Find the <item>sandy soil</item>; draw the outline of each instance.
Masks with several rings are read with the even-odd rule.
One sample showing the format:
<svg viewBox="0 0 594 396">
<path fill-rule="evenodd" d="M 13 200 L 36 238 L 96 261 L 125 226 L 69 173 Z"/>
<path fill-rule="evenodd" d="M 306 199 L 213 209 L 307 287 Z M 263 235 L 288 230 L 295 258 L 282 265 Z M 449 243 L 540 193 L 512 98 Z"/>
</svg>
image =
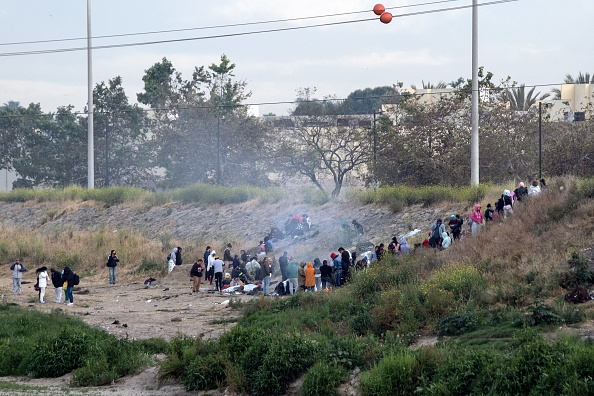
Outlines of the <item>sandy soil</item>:
<svg viewBox="0 0 594 396">
<path fill-rule="evenodd" d="M 235 323 L 214 323 L 213 321 L 238 317 L 241 311 L 231 309 L 228 304 L 231 298 L 247 301 L 258 297 L 241 294 L 219 293 L 209 293 L 208 289 L 215 289 L 207 283 L 202 283 L 200 293 L 192 293 L 189 275 L 191 264 L 176 267 L 171 273 L 149 286 L 144 285 L 145 277 L 123 276 L 116 285 L 109 285 L 106 279 L 92 278 L 84 278 L 79 287 L 74 290 L 74 306 L 55 303 L 54 289 L 50 287 L 46 294 L 46 304 L 40 304 L 33 286 L 34 273 L 29 272 L 25 273 L 22 295 L 12 295 L 12 280 L 8 277 L 1 277 L 0 286 L 3 302 L 14 303 L 22 307 L 47 312 L 57 309 L 76 316 L 92 326 L 98 327 L 118 337 L 128 337 L 132 339 L 146 339 L 160 336 L 168 340 L 180 333 L 195 337 L 214 338 L 232 327 Z M 107 387 L 81 389 L 80 392 L 89 395 L 188 395 L 201 393 L 187 393 L 181 386 L 174 384 L 166 384 L 161 389 L 157 388 L 158 367 L 151 367 L 134 376 L 126 377 Z M 67 375 L 56 379 L 38 379 L 3 377 L 0 381 L 41 388 L 35 390 L 35 394 L 46 395 L 63 393 L 77 394 L 77 390 L 68 387 L 71 378 Z M 0 386 L 0 395 L 20 393 L 19 388 L 4 392 Z M 21 389 L 24 394 L 31 393 L 31 389 Z M 211 391 L 207 392 L 213 396 L 221 393 Z"/>
</svg>

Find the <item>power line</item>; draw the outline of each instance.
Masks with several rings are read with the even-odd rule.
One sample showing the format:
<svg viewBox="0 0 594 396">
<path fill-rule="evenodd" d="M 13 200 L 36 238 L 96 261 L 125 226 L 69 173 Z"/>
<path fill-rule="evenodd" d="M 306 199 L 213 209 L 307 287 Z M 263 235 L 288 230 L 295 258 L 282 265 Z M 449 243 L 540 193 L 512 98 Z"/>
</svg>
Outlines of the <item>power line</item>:
<svg viewBox="0 0 594 396">
<path fill-rule="evenodd" d="M 290 31 L 329 26 L 334 26 L 360 22 L 377 21 L 377 17 L 363 19 L 326 23 L 302 26 L 245 32 L 216 35 L 185 38 L 132 43 L 117 44 L 97 46 L 91 47 L 91 49 L 104 49 L 119 48 L 179 42 L 235 37 L 256 34 L 260 34 L 285 31 Z M 0 53 L 0 57 L 4 57 L 58 53 L 80 51 L 87 51 L 88 47 L 75 47 L 71 48 L 67 48 L 43 50 L 26 51 L 5 53 Z M 415 12 L 397 15 L 392 16 L 395 18 L 399 18 L 457 10 L 474 7 L 471 5 L 461 6 Z M 514 2 L 520 0 L 498 0 L 480 4 L 477 6 L 484 6 Z"/>
<path fill-rule="evenodd" d="M 141 111 L 146 113 L 151 112 L 161 112 L 175 110 L 209 109 L 222 108 L 236 108 L 252 106 L 277 105 L 291 105 L 301 103 L 315 103 L 336 102 L 345 101 L 350 98 L 335 98 L 331 99 L 290 100 L 282 101 L 250 103 L 227 105 L 196 105 L 176 106 L 157 108 L 145 108 L 137 107 L 127 110 L 117 110 L 117 112 L 123 113 Z M 411 97 L 429 95 L 446 95 L 462 89 L 458 88 L 451 92 L 443 92 L 407 93 L 409 92 L 391 95 L 377 95 L 362 97 L 355 97 L 350 99 L 357 100 L 361 100 L 387 98 Z M 48 116 L 73 115 L 86 115 L 86 112 L 80 111 L 76 112 L 62 114 L 60 113 L 50 114 L 50 113 L 34 115 L 6 115 L 0 116 L 0 118 L 20 118 L 36 116 Z M 524 85 L 525 88 L 548 87 L 561 85 L 565 83 L 553 83 L 551 84 L 544 84 Z M 506 91 L 518 87 L 495 87 L 493 88 L 482 88 L 481 91 Z M 109 111 L 94 111 L 95 114 L 109 114 L 114 113 Z"/>
<path fill-rule="evenodd" d="M 291 18 L 274 20 L 253 22 L 230 24 L 208 26 L 191 28 L 174 29 L 168 30 L 153 31 L 130 33 L 107 35 L 93 36 L 92 39 L 101 39 L 156 34 L 183 32 L 201 30 L 248 26 L 285 22 L 290 22 L 304 20 L 316 19 L 365 13 L 369 13 L 370 10 L 356 11 L 330 14 L 313 16 Z M 0 43 L 0 46 L 17 45 L 34 44 L 71 41 L 87 40 L 87 37 L 80 37 L 76 38 L 54 39 L 31 41 L 14 42 L 4 43 Z M 390 10 L 397 9 L 408 8 L 445 3 L 460 1 L 461 0 L 442 0 L 423 3 L 399 6 L 385 8 Z"/>
</svg>

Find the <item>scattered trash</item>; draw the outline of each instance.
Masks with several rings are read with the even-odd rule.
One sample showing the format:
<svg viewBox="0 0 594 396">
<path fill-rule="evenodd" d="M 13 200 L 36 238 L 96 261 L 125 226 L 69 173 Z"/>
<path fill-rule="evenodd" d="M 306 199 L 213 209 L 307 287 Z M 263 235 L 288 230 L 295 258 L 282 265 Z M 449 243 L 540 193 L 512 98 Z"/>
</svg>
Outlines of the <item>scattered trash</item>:
<svg viewBox="0 0 594 396">
<path fill-rule="evenodd" d="M 149 303 L 153 300 L 150 299 L 145 301 L 147 302 L 145 303 Z"/>
<path fill-rule="evenodd" d="M 164 291 L 169 291 L 169 288 L 165 288 L 165 289 L 162 290 Z"/>
<path fill-rule="evenodd" d="M 182 318 L 180 317 L 175 317 L 171 318 L 171 321 L 174 322 L 181 322 L 182 320 Z"/>
<path fill-rule="evenodd" d="M 224 301 L 219 304 L 221 305 L 228 305 L 230 301 L 231 300 L 224 300 Z"/>
<path fill-rule="evenodd" d="M 114 322 L 111 323 L 116 325 L 121 323 L 117 320 L 116 319 Z"/>
<path fill-rule="evenodd" d="M 126 328 L 129 326 L 126 324 L 124 324 L 121 326 Z"/>
</svg>

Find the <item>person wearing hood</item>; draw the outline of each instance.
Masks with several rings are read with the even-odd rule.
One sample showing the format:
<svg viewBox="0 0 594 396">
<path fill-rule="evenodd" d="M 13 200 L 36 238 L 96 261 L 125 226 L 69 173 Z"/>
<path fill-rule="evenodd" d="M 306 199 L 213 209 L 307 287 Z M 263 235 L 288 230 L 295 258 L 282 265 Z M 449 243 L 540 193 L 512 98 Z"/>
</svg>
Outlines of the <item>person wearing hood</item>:
<svg viewBox="0 0 594 396">
<path fill-rule="evenodd" d="M 52 283 L 55 289 L 55 293 L 56 299 L 55 303 L 61 303 L 62 292 L 63 284 L 62 279 L 61 281 L 62 276 L 61 272 L 58 271 L 53 268 L 51 268 L 51 277 Z"/>
<path fill-rule="evenodd" d="M 66 286 L 65 303 L 68 299 L 70 301 L 66 304 L 71 307 L 73 304 L 73 296 L 72 292 L 74 285 L 74 274 L 69 267 L 65 267 L 63 271 L 62 277 L 61 280 L 63 284 L 66 283 Z"/>
<path fill-rule="evenodd" d="M 283 255 L 279 259 L 279 265 L 281 273 L 282 280 L 283 282 L 288 279 L 287 272 L 287 268 L 289 264 L 288 259 L 288 252 L 284 251 Z"/>
<path fill-rule="evenodd" d="M 430 237 L 428 241 L 429 245 L 434 248 L 439 246 L 441 241 L 441 234 L 446 231 L 445 230 L 445 226 L 443 223 L 441 218 L 437 218 L 436 222 L 431 226 L 431 232 Z"/>
<path fill-rule="evenodd" d="M 305 261 L 301 261 L 299 265 L 298 274 L 298 284 L 299 290 L 305 290 L 305 271 L 306 263 Z"/>
<path fill-rule="evenodd" d="M 471 214 L 471 218 L 472 222 L 471 231 L 473 235 L 477 234 L 480 232 L 483 221 L 483 217 L 481 207 L 481 205 L 476 203 L 474 211 Z"/>
<path fill-rule="evenodd" d="M 38 280 L 39 294 L 39 302 L 43 304 L 45 304 L 44 298 L 47 285 L 49 283 L 50 279 L 47 272 L 47 267 L 43 266 L 36 271 Z"/>
<path fill-rule="evenodd" d="M 321 274 L 320 267 L 321 269 L 322 264 L 319 258 L 315 258 L 314 260 L 313 267 L 315 271 L 315 282 L 317 291 L 320 291 L 322 287 Z"/>
<path fill-rule="evenodd" d="M 291 262 L 287 267 L 287 275 L 289 283 L 290 294 L 293 295 L 297 291 L 298 287 L 298 271 L 299 265 L 295 262 Z"/>
<path fill-rule="evenodd" d="M 337 287 L 337 288 L 341 286 L 342 270 L 343 270 L 342 260 L 341 256 L 333 252 L 331 255 L 331 258 L 333 262 L 334 282 L 335 287 Z"/>
<path fill-rule="evenodd" d="M 323 290 L 328 289 L 329 285 L 330 287 L 332 283 L 332 268 L 329 264 L 327 260 L 324 260 L 321 267 L 320 268 L 321 276 L 321 280 L 322 284 L 321 285 Z"/>
<path fill-rule="evenodd" d="M 215 260 L 216 255 L 216 251 L 212 250 L 211 250 L 207 263 L 207 278 L 205 279 L 209 280 L 211 286 L 214 278 L 214 268 L 213 264 Z"/>
<path fill-rule="evenodd" d="M 117 264 L 119 262 L 119 258 L 116 255 L 116 251 L 112 249 L 107 259 L 107 261 L 106 265 L 109 269 L 109 284 L 115 284 L 116 282 Z"/>
<path fill-rule="evenodd" d="M 407 242 L 406 238 L 402 237 L 400 243 L 400 254 L 408 254 L 411 248 L 407 243 Z"/>
<path fill-rule="evenodd" d="M 538 184 L 537 180 L 533 180 L 528 192 L 528 195 L 533 196 L 539 195 L 541 191 L 541 187 Z"/>
<path fill-rule="evenodd" d="M 307 262 L 307 267 L 305 270 L 305 286 L 307 291 L 314 291 L 316 283 L 315 278 L 315 270 L 311 262 Z"/>
<path fill-rule="evenodd" d="M 442 243 L 441 248 L 442 250 L 450 247 L 451 245 L 451 239 L 447 232 L 443 232 L 442 235 Z"/>
<path fill-rule="evenodd" d="M 257 280 L 259 279 L 259 275 L 261 272 L 261 267 L 256 258 L 257 257 L 253 257 L 251 261 L 249 261 L 246 265 L 246 270 L 252 279 Z"/>
<path fill-rule="evenodd" d="M 505 189 L 502 196 L 503 202 L 504 219 L 505 218 L 507 218 L 508 214 L 512 215 L 514 214 L 513 209 L 513 200 L 511 196 L 511 192 L 509 190 Z"/>
</svg>

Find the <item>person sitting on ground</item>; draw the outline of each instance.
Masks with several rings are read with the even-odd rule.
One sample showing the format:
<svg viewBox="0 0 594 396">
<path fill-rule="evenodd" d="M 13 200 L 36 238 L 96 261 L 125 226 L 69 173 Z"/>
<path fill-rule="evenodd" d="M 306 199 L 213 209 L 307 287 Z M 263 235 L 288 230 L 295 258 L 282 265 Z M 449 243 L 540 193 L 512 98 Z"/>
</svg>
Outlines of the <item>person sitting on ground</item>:
<svg viewBox="0 0 594 396">
<path fill-rule="evenodd" d="M 482 225 L 483 221 L 483 217 L 480 204 L 476 204 L 475 207 L 474 211 L 472 211 L 471 216 L 472 223 L 471 227 L 471 231 L 473 235 L 478 234 L 481 230 Z"/>
<path fill-rule="evenodd" d="M 549 187 L 546 184 L 545 180 L 546 179 L 542 178 L 541 177 L 540 182 L 541 191 L 546 189 Z"/>
<path fill-rule="evenodd" d="M 378 261 L 382 259 L 385 253 L 385 247 L 384 243 L 380 243 L 379 247 L 377 251 L 377 257 Z"/>
<path fill-rule="evenodd" d="M 528 195 L 533 196 L 540 194 L 541 190 L 541 189 L 536 180 L 534 180 L 531 185 L 529 190 Z"/>
<path fill-rule="evenodd" d="M 440 249 L 442 250 L 450 247 L 451 245 L 451 239 L 447 232 L 443 232 L 442 235 L 442 243 Z"/>
<path fill-rule="evenodd" d="M 307 268 L 305 268 L 305 285 L 306 291 L 311 291 L 309 292 L 315 291 L 315 270 L 312 263 L 308 261 L 307 265 Z"/>
<path fill-rule="evenodd" d="M 229 287 L 242 286 L 243 286 L 242 282 L 240 281 L 239 277 L 234 277 L 231 282 L 230 281 Z"/>
<path fill-rule="evenodd" d="M 411 248 L 407 243 L 407 242 L 406 238 L 402 237 L 400 243 L 400 249 L 399 253 L 404 255 L 405 254 L 409 253 L 409 252 Z"/>
<path fill-rule="evenodd" d="M 445 226 L 442 222 L 442 218 L 437 218 L 436 222 L 431 226 L 431 231 L 429 241 L 429 245 L 434 248 L 440 246 L 442 233 L 445 232 Z"/>
<path fill-rule="evenodd" d="M 354 218 L 352 221 L 353 226 L 358 233 L 360 234 L 364 234 L 364 230 L 363 226 L 356 220 Z"/>
<path fill-rule="evenodd" d="M 376 245 L 373 251 L 371 251 L 369 260 L 370 264 L 378 263 L 377 262 L 378 260 L 377 253 L 379 249 L 379 245 Z"/>
<path fill-rule="evenodd" d="M 492 208 L 491 203 L 487 204 L 487 208 L 484 215 L 485 223 L 488 222 L 493 221 L 493 215 L 494 211 Z"/>
<path fill-rule="evenodd" d="M 431 247 L 430 243 L 428 238 L 432 237 L 431 236 L 431 232 L 428 233 L 428 237 L 427 239 L 426 237 L 422 243 L 422 246 L 425 247 Z"/>
<path fill-rule="evenodd" d="M 266 246 L 264 241 L 262 239 L 259 243 L 257 254 L 265 253 L 266 249 Z"/>
<path fill-rule="evenodd" d="M 243 250 L 244 249 L 240 250 L 240 256 L 241 262 L 242 260 L 244 264 L 248 264 L 247 263 L 249 260 L 249 256 L 246 252 L 247 251 Z"/>
</svg>

